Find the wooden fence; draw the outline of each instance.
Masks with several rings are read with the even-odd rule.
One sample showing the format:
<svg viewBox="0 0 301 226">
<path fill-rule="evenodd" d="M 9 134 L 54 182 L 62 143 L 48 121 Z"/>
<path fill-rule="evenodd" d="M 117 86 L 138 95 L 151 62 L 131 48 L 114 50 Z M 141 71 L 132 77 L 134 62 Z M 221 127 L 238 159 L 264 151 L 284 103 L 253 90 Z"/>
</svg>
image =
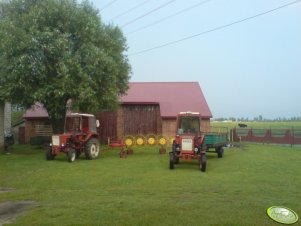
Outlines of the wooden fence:
<svg viewBox="0 0 301 226">
<path fill-rule="evenodd" d="M 296 129 L 293 128 L 289 129 L 256 129 L 238 128 L 234 128 L 231 132 L 231 140 L 236 142 L 241 141 L 253 142 L 262 143 L 286 144 L 295 145 L 300 145 L 301 143 L 301 130 L 300 128 Z"/>
</svg>

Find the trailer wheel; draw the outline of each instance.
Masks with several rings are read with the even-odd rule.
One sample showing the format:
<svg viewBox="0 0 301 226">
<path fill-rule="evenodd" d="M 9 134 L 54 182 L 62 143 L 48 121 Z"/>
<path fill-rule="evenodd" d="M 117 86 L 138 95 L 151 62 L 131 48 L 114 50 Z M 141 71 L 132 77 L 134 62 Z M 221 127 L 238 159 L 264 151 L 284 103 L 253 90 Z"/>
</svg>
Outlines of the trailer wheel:
<svg viewBox="0 0 301 226">
<path fill-rule="evenodd" d="M 223 147 L 219 147 L 218 149 L 217 147 L 216 153 L 217 151 L 218 158 L 222 158 L 224 153 L 224 151 Z"/>
<path fill-rule="evenodd" d="M 69 162 L 74 162 L 76 158 L 76 153 L 74 149 L 70 149 L 67 154 L 68 163 Z"/>
<path fill-rule="evenodd" d="M 171 151 L 169 154 L 170 162 L 170 169 L 174 169 L 174 162 L 175 164 L 174 159 L 174 155 Z"/>
<path fill-rule="evenodd" d="M 46 150 L 46 160 L 51 161 L 49 160 L 54 160 L 55 155 L 52 154 L 52 148 L 51 147 L 47 147 Z"/>
<path fill-rule="evenodd" d="M 86 159 L 92 160 L 93 159 L 97 158 L 99 154 L 99 143 L 97 139 L 95 138 L 91 138 L 87 143 L 85 146 L 85 153 Z"/>
<path fill-rule="evenodd" d="M 206 170 L 206 156 L 207 155 L 203 154 L 200 161 L 200 170 L 203 172 L 207 171 Z"/>
</svg>

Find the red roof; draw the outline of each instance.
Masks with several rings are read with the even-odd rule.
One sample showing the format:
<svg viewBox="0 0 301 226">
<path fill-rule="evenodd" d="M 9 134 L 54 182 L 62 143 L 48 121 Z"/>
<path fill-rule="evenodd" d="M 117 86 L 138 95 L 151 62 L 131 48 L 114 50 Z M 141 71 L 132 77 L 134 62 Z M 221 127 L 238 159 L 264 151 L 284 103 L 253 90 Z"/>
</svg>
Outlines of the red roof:
<svg viewBox="0 0 301 226">
<path fill-rule="evenodd" d="M 122 104 L 146 104 L 157 103 L 160 107 L 161 117 L 175 117 L 180 112 L 187 111 L 200 112 L 201 116 L 205 118 L 211 118 L 212 114 L 206 101 L 198 82 L 133 82 L 129 84 L 129 89 L 126 95 L 121 98 Z"/>
<path fill-rule="evenodd" d="M 168 118 L 174 118 L 179 112 L 190 111 L 195 112 L 199 112 L 203 118 L 211 118 L 212 114 L 210 110 L 200 87 L 198 82 L 133 82 L 129 84 L 129 89 L 126 95 L 121 98 L 122 104 L 159 104 L 160 108 L 161 117 Z M 36 103 L 34 106 L 26 111 L 23 117 L 28 119 L 29 118 L 48 118 L 48 113 L 41 103 Z"/>
</svg>

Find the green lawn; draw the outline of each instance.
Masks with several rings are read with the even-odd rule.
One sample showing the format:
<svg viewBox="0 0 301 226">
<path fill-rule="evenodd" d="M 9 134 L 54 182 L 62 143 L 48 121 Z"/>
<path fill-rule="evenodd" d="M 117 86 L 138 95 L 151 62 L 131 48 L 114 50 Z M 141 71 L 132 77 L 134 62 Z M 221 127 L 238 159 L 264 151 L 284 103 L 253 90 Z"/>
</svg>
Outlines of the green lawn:
<svg viewBox="0 0 301 226">
<path fill-rule="evenodd" d="M 301 148 L 294 148 L 272 145 L 245 144 L 239 147 L 226 149 L 224 158 L 218 159 L 214 153 L 207 154 L 207 172 L 202 174 L 196 163 L 180 163 L 173 171 L 169 170 L 168 155 L 158 155 L 158 147 L 134 148 L 134 155 L 120 159 L 117 150 L 103 152 L 100 159 L 89 161 L 82 157 L 73 163 L 68 163 L 65 156 L 61 154 L 55 161 L 45 161 L 43 149 L 32 146 L 15 146 L 10 155 L 0 154 L 0 187 L 15 188 L 12 192 L 0 193 L 0 202 L 24 200 L 34 200 L 39 205 L 18 218 L 12 225 L 145 225 L 203 225 L 230 226 L 279 225 L 267 217 L 266 212 L 267 208 L 273 205 L 283 205 L 292 209 L 301 216 Z"/>
</svg>

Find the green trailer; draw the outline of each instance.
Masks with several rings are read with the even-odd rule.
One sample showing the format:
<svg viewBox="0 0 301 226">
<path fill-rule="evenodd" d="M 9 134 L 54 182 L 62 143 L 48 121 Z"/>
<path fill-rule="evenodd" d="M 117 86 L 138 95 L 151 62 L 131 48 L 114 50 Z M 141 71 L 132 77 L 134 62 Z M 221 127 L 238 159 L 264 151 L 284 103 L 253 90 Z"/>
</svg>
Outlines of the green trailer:
<svg viewBox="0 0 301 226">
<path fill-rule="evenodd" d="M 205 132 L 204 135 L 204 142 L 206 149 L 207 152 L 211 152 L 216 152 L 219 158 L 221 158 L 223 157 L 224 149 L 223 149 L 228 143 L 228 129 L 223 127 L 210 127 L 210 132 Z M 212 150 L 212 149 L 216 149 L 213 151 Z"/>
</svg>

